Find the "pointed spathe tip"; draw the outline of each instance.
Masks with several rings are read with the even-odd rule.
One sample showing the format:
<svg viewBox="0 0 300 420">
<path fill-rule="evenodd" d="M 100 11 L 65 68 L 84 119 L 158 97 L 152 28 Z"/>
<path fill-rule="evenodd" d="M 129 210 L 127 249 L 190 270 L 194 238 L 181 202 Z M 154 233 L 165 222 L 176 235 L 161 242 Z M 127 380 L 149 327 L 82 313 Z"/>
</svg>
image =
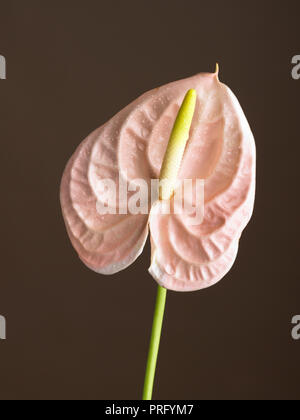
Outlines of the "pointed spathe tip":
<svg viewBox="0 0 300 420">
<path fill-rule="evenodd" d="M 219 69 L 220 71 L 219 63 L 216 63 L 216 68 L 215 73 L 214 73 L 218 80 L 219 80 Z"/>
</svg>

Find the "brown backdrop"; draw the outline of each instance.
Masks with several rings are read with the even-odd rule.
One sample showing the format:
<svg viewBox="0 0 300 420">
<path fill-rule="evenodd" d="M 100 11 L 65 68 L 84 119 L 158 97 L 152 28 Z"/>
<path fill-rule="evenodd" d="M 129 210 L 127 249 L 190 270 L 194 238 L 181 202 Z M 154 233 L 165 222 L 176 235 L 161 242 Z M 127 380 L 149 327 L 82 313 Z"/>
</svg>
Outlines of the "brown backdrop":
<svg viewBox="0 0 300 420">
<path fill-rule="evenodd" d="M 299 1 L 192 1 L 162 0 L 57 1 L 11 0 L 0 4 L 0 53 L 7 58 L 7 81 L 0 80 L 1 146 L 1 255 L 0 314 L 7 317 L 8 339 L 0 342 L 0 399 L 138 399 L 141 393 L 156 287 L 147 270 L 149 263 L 149 243 L 140 259 L 127 270 L 113 277 L 102 277 L 86 269 L 77 258 L 66 235 L 59 206 L 59 184 L 64 165 L 79 142 L 90 132 L 143 92 L 164 83 L 202 71 L 213 71 L 217 60 L 221 67 L 220 79 L 231 87 L 240 100 L 256 137 L 258 157 L 258 181 L 255 214 L 242 239 L 238 260 L 226 278 L 216 286 L 205 291 L 183 294 L 169 292 L 154 398 L 166 399 L 290 399 L 299 397 L 300 369 L 300 342 L 291 340 L 291 317 L 300 313 L 298 260 L 299 216 L 298 194 L 299 150 L 299 108 L 300 82 L 291 78 L 291 57 L 299 53 Z"/>
</svg>

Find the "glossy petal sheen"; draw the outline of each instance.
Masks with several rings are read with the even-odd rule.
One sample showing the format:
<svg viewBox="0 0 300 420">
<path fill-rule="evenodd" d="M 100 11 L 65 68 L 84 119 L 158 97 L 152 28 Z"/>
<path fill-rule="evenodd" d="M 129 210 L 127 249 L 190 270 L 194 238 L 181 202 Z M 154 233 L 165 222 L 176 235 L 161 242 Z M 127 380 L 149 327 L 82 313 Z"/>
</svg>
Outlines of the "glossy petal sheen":
<svg viewBox="0 0 300 420">
<path fill-rule="evenodd" d="M 70 238 L 82 261 L 89 267 L 99 273 L 112 274 L 123 269 L 132 263 L 142 251 L 148 234 L 148 224 L 151 232 L 152 256 L 150 272 L 159 284 L 169 289 L 180 291 L 190 291 L 205 288 L 217 282 L 229 271 L 236 257 L 239 239 L 252 214 L 255 189 L 255 148 L 253 136 L 239 103 L 229 88 L 219 82 L 217 74 L 199 74 L 193 77 L 172 83 L 144 94 L 88 137 L 79 147 L 69 162 L 63 177 L 61 189 L 61 200 L 64 218 Z M 150 218 L 146 215 L 117 214 L 100 216 L 95 205 L 102 200 L 102 192 L 99 186 L 99 180 L 109 178 L 119 182 L 119 176 L 126 180 L 159 178 L 162 163 L 176 115 L 188 89 L 195 89 L 197 93 L 197 103 L 188 141 L 178 179 L 205 179 L 205 191 L 204 219 L 200 225 L 191 224 L 187 215 L 163 214 L 161 202 L 156 202 L 150 213 Z"/>
</svg>

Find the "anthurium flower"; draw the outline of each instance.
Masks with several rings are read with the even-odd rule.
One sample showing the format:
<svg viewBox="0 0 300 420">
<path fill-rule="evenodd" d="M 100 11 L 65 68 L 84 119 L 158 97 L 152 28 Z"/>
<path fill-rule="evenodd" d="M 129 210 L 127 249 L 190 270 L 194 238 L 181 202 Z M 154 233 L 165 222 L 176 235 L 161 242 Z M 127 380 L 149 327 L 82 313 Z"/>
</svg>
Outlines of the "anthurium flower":
<svg viewBox="0 0 300 420">
<path fill-rule="evenodd" d="M 150 230 L 152 250 L 150 272 L 156 281 L 165 288 L 177 291 L 191 291 L 205 288 L 219 281 L 230 269 L 236 258 L 240 236 L 252 214 L 255 190 L 255 148 L 254 139 L 246 119 L 237 99 L 228 87 L 221 83 L 217 73 L 199 74 L 192 77 L 171 83 L 146 93 L 127 106 L 109 121 L 91 134 L 78 148 L 65 169 L 61 186 L 61 202 L 66 227 L 73 245 L 82 261 L 91 269 L 102 274 L 113 274 L 129 266 L 142 252 Z M 128 202 L 120 198 L 121 182 L 128 182 L 131 186 L 126 199 L 134 198 L 135 190 L 131 187 L 138 184 L 137 180 L 143 180 L 149 187 L 152 179 L 159 179 L 163 161 L 176 116 L 188 89 L 195 91 L 195 109 L 189 132 L 189 139 L 183 154 L 177 180 L 192 180 L 192 193 L 194 210 L 203 205 L 203 217 L 199 223 L 192 223 L 186 213 L 165 212 L 163 208 L 169 200 L 170 208 L 174 207 L 174 195 L 163 200 L 158 200 L 149 204 L 147 213 L 135 214 L 128 212 Z M 99 203 L 105 204 L 118 194 L 119 199 L 115 214 L 100 214 Z M 203 180 L 203 195 L 201 199 L 196 197 L 194 184 L 197 179 Z M 115 190 L 103 191 L 104 179 L 110 179 L 116 186 Z"/>
</svg>

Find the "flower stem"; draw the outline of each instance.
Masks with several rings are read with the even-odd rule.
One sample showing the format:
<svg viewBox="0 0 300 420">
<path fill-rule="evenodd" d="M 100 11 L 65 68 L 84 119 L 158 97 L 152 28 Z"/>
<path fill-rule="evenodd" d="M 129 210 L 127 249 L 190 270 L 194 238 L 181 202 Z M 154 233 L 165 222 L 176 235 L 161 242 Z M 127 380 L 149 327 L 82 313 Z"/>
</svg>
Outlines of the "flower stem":
<svg viewBox="0 0 300 420">
<path fill-rule="evenodd" d="M 157 360 L 161 335 L 162 326 L 165 308 L 167 290 L 159 285 L 158 287 L 155 308 L 153 322 L 149 351 L 148 356 L 144 386 L 143 396 L 143 400 L 151 400 L 152 398 L 153 387 Z"/>
<path fill-rule="evenodd" d="M 160 200 L 169 200 L 173 193 L 184 152 L 189 136 L 190 129 L 195 109 L 197 95 L 195 89 L 190 89 L 186 94 L 178 113 L 175 121 L 164 158 L 160 175 L 160 181 L 166 181 L 160 190 L 159 196 Z M 167 290 L 159 285 L 158 288 L 153 323 L 145 377 L 143 396 L 143 400 L 151 400 L 152 396 L 155 373 L 160 341 L 166 298 Z"/>
</svg>

